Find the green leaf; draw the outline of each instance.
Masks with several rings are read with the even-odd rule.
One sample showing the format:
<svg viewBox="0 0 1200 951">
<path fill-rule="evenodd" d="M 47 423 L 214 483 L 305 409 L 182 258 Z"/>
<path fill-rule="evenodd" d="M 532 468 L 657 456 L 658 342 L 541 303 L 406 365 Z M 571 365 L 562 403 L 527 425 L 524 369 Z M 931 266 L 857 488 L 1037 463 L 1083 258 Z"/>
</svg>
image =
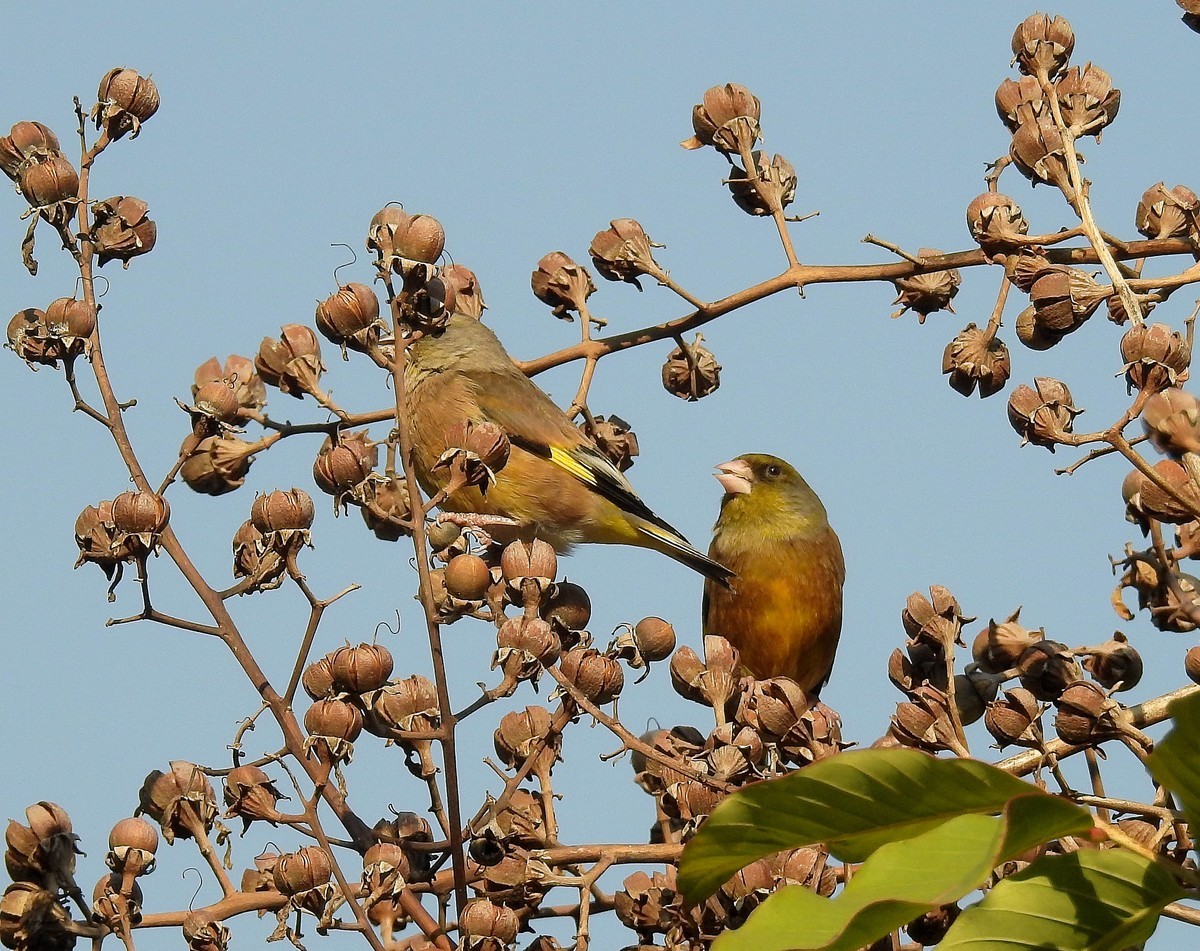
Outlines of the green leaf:
<svg viewBox="0 0 1200 951">
<path fill-rule="evenodd" d="M 714 812 L 683 852 L 679 878 L 682 893 L 691 901 L 702 901 L 741 867 L 773 852 L 820 843 L 826 844 L 834 855 L 846 861 L 863 861 L 884 843 L 917 836 L 963 814 L 997 814 L 1011 801 L 1022 798 L 1055 804 L 1020 808 L 1008 813 L 1009 825 L 1042 821 L 1042 810 L 1054 810 L 1044 838 L 1036 842 L 1084 830 L 1092 823 L 1086 810 L 1053 797 L 985 763 L 966 759 L 943 760 L 905 749 L 846 751 L 779 779 L 757 784 L 730 795 Z"/>
<path fill-rule="evenodd" d="M 1174 723 L 1173 728 L 1156 747 L 1148 761 L 1148 767 L 1155 778 L 1175 794 L 1185 812 L 1192 829 L 1200 829 L 1200 693 L 1194 693 L 1173 702 L 1168 708 Z"/>
<path fill-rule="evenodd" d="M 1051 797 L 1025 796 L 1010 800 L 1008 814 L 998 817 L 970 814 L 952 818 L 916 837 L 881 846 L 863 864 L 837 898 L 825 899 L 798 885 L 786 888 L 771 896 L 753 912 L 745 925 L 718 938 L 713 951 L 819 951 L 856 951 L 929 910 L 957 900 L 981 887 L 994 867 L 1038 843 L 1081 825 L 1077 807 Z"/>
<path fill-rule="evenodd" d="M 1057 951 L 1119 951 L 1147 940 L 1155 930 L 1162 908 L 1185 894 L 1168 872 L 1156 863 L 1123 849 L 1081 850 L 1065 855 L 1045 857 L 991 889 L 980 903 L 964 911 L 938 946 L 939 951 L 1029 951 L 1036 948 Z"/>
</svg>

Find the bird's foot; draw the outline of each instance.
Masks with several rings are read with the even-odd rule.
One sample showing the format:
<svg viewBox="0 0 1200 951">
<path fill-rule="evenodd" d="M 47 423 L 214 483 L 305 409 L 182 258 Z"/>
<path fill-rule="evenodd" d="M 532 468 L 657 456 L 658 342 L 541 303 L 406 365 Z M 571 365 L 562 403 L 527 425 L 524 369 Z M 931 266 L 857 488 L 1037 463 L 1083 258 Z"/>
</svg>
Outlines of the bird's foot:
<svg viewBox="0 0 1200 951">
<path fill-rule="evenodd" d="M 476 537 L 479 543 L 486 547 L 491 545 L 493 541 L 491 533 L 486 529 L 499 527 L 506 528 L 514 528 L 519 527 L 520 523 L 513 519 L 504 516 L 475 513 L 441 512 L 436 517 L 435 522 L 440 523 L 448 523 L 456 525 L 462 529 L 470 530 Z"/>
</svg>

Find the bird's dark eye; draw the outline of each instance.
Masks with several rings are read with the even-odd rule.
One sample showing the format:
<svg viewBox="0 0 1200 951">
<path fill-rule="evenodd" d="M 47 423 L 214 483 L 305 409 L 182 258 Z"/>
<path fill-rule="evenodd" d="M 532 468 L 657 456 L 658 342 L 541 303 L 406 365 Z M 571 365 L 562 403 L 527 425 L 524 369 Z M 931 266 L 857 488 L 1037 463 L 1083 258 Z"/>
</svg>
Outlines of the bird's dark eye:
<svg viewBox="0 0 1200 951">
<path fill-rule="evenodd" d="M 782 474 L 782 470 L 780 466 L 774 464 L 767 466 L 765 471 L 767 476 L 772 478 L 780 476 Z"/>
</svg>

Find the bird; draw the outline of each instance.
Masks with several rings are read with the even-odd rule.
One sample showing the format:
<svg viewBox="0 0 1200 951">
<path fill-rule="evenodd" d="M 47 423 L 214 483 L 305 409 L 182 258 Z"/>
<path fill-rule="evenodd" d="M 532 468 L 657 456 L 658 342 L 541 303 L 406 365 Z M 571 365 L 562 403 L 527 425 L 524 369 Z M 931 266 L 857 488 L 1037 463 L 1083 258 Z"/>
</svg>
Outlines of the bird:
<svg viewBox="0 0 1200 951">
<path fill-rule="evenodd" d="M 719 586 L 728 585 L 732 572 L 698 550 L 643 502 L 627 479 L 547 395 L 518 369 L 494 332 L 474 316 L 454 312 L 443 331 L 422 336 L 408 347 L 404 374 L 414 466 L 421 487 L 431 495 L 445 487 L 450 473 L 435 464 L 449 448 L 448 433 L 462 420 L 497 423 L 506 433 L 511 445 L 509 458 L 487 487 L 469 486 L 454 491 L 438 504 L 442 512 L 497 516 L 511 524 L 487 525 L 495 541 L 542 539 L 563 554 L 579 543 L 625 544 L 656 550 L 697 571 Z"/>
<path fill-rule="evenodd" d="M 756 679 L 789 677 L 814 699 L 830 676 L 841 631 L 845 566 L 841 546 L 819 498 L 795 468 L 774 455 L 750 453 L 716 467 L 715 476 L 725 490 L 708 555 L 737 573 L 731 588 L 705 583 L 702 612 L 704 634 L 724 636 L 740 653 L 741 663 Z"/>
</svg>

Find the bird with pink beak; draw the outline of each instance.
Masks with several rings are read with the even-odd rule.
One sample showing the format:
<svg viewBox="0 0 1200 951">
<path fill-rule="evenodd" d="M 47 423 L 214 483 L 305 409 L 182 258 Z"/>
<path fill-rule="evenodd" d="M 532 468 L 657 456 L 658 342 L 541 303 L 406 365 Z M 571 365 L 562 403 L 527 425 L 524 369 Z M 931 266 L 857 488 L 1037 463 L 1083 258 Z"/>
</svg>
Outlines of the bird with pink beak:
<svg viewBox="0 0 1200 951">
<path fill-rule="evenodd" d="M 818 496 L 792 466 L 775 456 L 748 453 L 716 467 L 715 477 L 725 490 L 708 557 L 730 568 L 736 575 L 729 589 L 706 580 L 703 607 L 703 633 L 723 636 L 740 652 L 742 664 L 755 678 L 789 677 L 814 699 L 830 676 L 840 635 L 845 568 L 841 546 Z"/>
</svg>

